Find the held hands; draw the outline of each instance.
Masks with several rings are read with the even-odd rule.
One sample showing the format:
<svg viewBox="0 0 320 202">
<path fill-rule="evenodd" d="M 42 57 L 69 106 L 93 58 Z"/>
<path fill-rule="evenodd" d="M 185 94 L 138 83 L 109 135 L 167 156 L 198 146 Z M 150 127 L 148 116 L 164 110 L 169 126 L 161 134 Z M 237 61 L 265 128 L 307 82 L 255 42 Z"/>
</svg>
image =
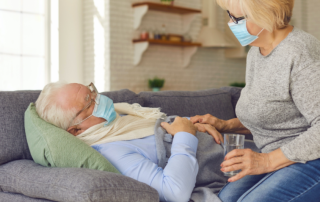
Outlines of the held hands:
<svg viewBox="0 0 320 202">
<path fill-rule="evenodd" d="M 209 114 L 205 114 L 207 115 L 201 115 L 203 116 L 198 115 L 190 118 L 190 120 L 193 124 L 197 123 L 204 124 L 208 124 L 214 127 L 215 127 L 216 130 L 221 132 L 222 131 L 223 131 L 226 125 L 225 121 L 217 118 Z"/>
<path fill-rule="evenodd" d="M 166 122 L 162 122 L 161 125 L 169 134 L 174 135 L 179 132 L 187 132 L 193 135 L 197 135 L 196 134 L 197 129 L 196 128 L 191 121 L 190 121 L 186 118 L 176 117 L 174 121 L 170 126 L 170 124 Z"/>
<path fill-rule="evenodd" d="M 203 132 L 208 132 L 215 140 L 217 144 L 222 144 L 220 143 L 224 141 L 222 136 L 220 133 L 225 127 L 225 121 L 217 118 L 209 114 L 207 114 L 202 116 L 198 115 L 190 118 L 190 122 L 191 120 L 193 124 L 194 123 L 197 128 L 198 131 Z"/>
<path fill-rule="evenodd" d="M 225 160 L 221 165 L 221 172 L 226 172 L 240 170 L 241 168 L 241 172 L 236 175 L 228 179 L 229 182 L 233 182 L 238 180 L 242 178 L 247 175 L 257 175 L 266 173 L 271 172 L 273 171 L 270 165 L 269 154 L 265 153 L 259 153 L 255 152 L 250 149 L 235 149 L 230 152 L 226 155 L 224 160 Z"/>
</svg>

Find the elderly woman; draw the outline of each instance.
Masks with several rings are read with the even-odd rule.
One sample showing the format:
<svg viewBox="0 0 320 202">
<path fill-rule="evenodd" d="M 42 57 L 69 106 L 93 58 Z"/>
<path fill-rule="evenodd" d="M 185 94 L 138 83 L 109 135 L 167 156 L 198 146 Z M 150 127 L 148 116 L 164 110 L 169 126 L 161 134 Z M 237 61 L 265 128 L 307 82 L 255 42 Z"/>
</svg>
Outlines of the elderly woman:
<svg viewBox="0 0 320 202">
<path fill-rule="evenodd" d="M 216 137 L 221 137 L 221 133 L 231 133 L 252 134 L 255 142 L 262 153 L 257 153 L 247 149 L 240 149 L 234 150 L 227 154 L 224 161 L 221 165 L 221 170 L 227 172 L 241 169 L 240 173 L 230 178 L 228 183 L 218 195 L 223 202 L 248 201 L 252 202 L 259 201 L 273 202 L 294 201 L 319 201 L 320 195 L 320 84 L 320 42 L 313 36 L 289 24 L 295 0 L 217 0 L 218 4 L 227 11 L 230 17 L 229 27 L 243 46 L 248 45 L 253 46 L 248 53 L 246 75 L 246 85 L 242 92 L 236 107 L 237 118 L 225 121 L 209 115 L 192 117 L 192 122 L 196 124 L 199 130 L 207 131 Z"/>
</svg>

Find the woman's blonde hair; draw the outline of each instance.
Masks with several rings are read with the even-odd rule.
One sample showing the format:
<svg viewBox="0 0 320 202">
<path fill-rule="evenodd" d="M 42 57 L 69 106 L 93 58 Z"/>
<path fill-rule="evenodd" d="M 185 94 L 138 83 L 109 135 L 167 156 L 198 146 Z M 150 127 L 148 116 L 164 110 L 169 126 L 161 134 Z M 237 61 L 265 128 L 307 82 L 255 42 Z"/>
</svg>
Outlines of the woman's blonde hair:
<svg viewBox="0 0 320 202">
<path fill-rule="evenodd" d="M 291 19 L 294 5 L 294 0 L 217 0 L 217 2 L 223 9 L 228 10 L 233 10 L 234 7 L 239 6 L 243 14 L 257 25 L 271 32 L 275 29 L 282 29 L 288 26 Z"/>
</svg>

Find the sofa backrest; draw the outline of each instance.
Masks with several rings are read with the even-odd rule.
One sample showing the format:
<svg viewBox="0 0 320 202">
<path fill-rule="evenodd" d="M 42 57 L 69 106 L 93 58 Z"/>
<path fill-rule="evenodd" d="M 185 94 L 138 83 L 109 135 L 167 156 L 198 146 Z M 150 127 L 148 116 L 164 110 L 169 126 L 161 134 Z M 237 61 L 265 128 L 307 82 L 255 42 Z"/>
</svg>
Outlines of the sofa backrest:
<svg viewBox="0 0 320 202">
<path fill-rule="evenodd" d="M 105 92 L 101 93 L 111 98 L 116 103 L 121 102 L 134 103 L 138 103 L 143 106 L 148 107 L 160 107 L 162 111 L 169 115 L 189 116 L 202 115 L 209 113 L 221 119 L 227 120 L 235 117 L 233 103 L 237 101 L 232 97 L 232 93 L 236 95 L 238 90 L 230 88 L 232 89 L 214 89 L 199 91 L 174 91 L 152 92 L 142 92 L 138 95 L 130 90 L 125 89 L 117 91 Z M 0 165 L 12 161 L 22 159 L 32 159 L 27 143 L 24 128 L 24 113 L 30 103 L 36 101 L 41 91 L 18 91 L 8 92 L 4 91 L 0 93 Z"/>
<path fill-rule="evenodd" d="M 234 109 L 232 103 L 232 99 L 231 95 L 227 92 L 223 90 L 219 89 L 208 89 L 210 90 L 194 91 L 173 91 L 151 92 L 141 92 L 139 95 L 144 99 L 144 103 L 145 107 L 161 107 L 161 111 L 169 115 L 190 116 L 210 114 L 217 117 L 221 119 L 227 120 L 235 117 Z"/>
<path fill-rule="evenodd" d="M 28 106 L 30 102 L 35 102 L 39 95 L 41 91 L 15 91 L 13 92 L 0 92 L 0 165 L 8 162 L 20 159 L 32 159 L 27 143 L 25 134 L 24 125 L 24 113 Z"/>
</svg>

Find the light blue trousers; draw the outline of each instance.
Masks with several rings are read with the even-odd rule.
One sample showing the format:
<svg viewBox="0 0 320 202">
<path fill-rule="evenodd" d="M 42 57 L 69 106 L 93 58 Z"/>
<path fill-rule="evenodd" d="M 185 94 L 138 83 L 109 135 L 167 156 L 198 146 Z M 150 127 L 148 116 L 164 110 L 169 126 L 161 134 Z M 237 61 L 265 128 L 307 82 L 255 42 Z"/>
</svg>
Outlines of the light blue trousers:
<svg viewBox="0 0 320 202">
<path fill-rule="evenodd" d="M 229 183 L 221 190 L 218 196 L 224 202 L 320 202 L 320 159 L 308 162 L 305 164 L 297 163 L 271 173 L 260 175 L 245 176 L 245 177 L 235 182 Z"/>
</svg>

